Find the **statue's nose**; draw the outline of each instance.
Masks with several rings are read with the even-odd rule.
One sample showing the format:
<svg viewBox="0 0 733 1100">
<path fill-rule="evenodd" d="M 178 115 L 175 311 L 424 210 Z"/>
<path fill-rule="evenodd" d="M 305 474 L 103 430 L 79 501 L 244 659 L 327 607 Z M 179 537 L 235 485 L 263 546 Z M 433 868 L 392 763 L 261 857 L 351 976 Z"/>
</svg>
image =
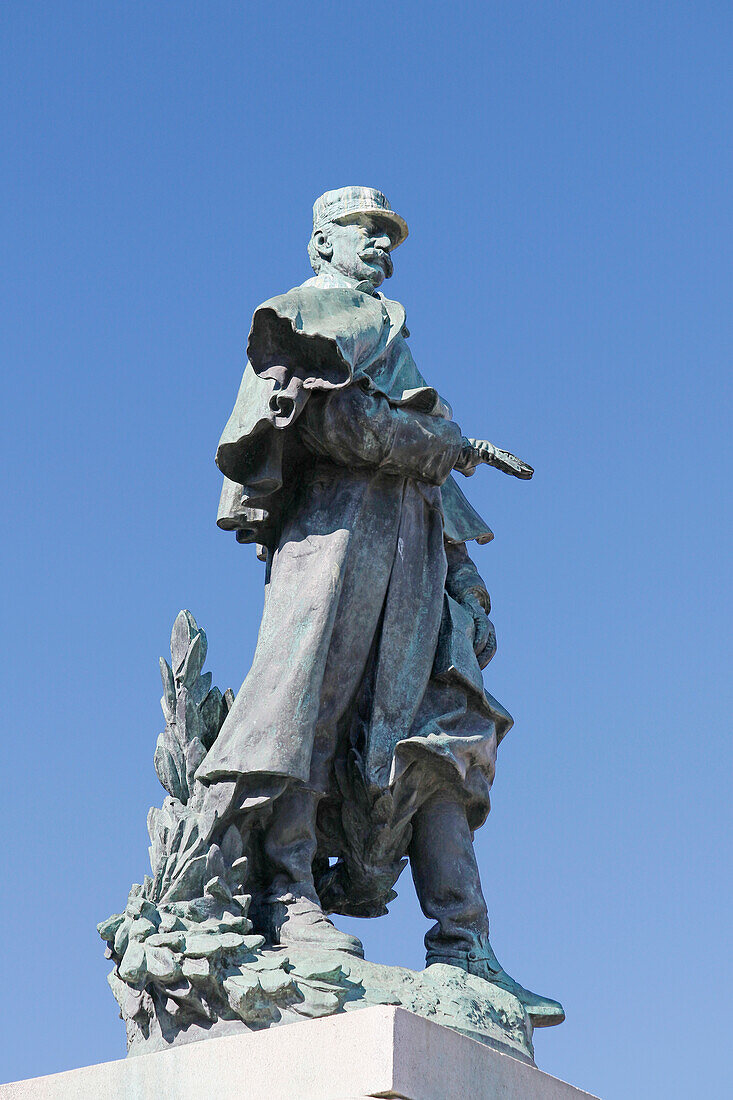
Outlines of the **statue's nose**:
<svg viewBox="0 0 733 1100">
<path fill-rule="evenodd" d="M 386 251 L 390 250 L 392 246 L 392 241 L 388 234 L 384 233 L 383 234 L 374 238 L 372 242 L 373 247 L 382 249 Z"/>
</svg>

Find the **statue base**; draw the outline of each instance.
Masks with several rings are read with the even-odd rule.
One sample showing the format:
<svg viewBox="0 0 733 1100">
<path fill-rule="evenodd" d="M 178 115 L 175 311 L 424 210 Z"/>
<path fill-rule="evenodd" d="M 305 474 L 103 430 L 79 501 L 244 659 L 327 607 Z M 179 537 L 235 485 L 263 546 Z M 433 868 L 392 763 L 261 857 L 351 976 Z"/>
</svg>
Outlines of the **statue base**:
<svg viewBox="0 0 733 1100">
<path fill-rule="evenodd" d="M 533 1065 L 532 1023 L 517 997 L 454 966 L 435 964 L 422 971 L 378 964 L 340 952 L 320 952 L 311 947 L 262 948 L 249 966 L 241 968 L 235 981 L 242 981 L 246 973 L 257 994 L 239 1005 L 239 1018 L 233 1012 L 206 1020 L 198 1016 L 171 1017 L 159 1008 L 146 1029 L 128 1024 L 128 1057 L 168 1049 L 174 1046 L 271 1028 L 344 1012 L 350 1013 L 382 1005 L 402 1008 Z M 231 990 L 232 978 L 224 983 Z"/>
<path fill-rule="evenodd" d="M 395 1100 L 504 1100 L 582 1100 L 595 1100 L 590 1094 L 543 1073 L 534 1066 L 399 1008 L 383 1005 L 285 1027 L 190 1043 L 170 1050 L 0 1086 L 0 1100 L 76 1100 L 81 1096 L 100 1100 L 154 1100 L 198 1100 L 206 1094 L 218 1100 L 293 1100 L 368 1100 L 375 1097 L 391 1097 Z"/>
</svg>

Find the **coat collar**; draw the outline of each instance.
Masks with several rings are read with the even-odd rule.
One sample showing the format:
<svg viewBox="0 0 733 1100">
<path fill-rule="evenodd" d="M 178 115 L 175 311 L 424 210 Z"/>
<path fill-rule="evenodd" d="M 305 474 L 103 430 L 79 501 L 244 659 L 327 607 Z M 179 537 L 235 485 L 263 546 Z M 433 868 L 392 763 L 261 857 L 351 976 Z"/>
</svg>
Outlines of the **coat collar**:
<svg viewBox="0 0 733 1100">
<path fill-rule="evenodd" d="M 382 296 L 376 291 L 368 280 L 360 281 L 332 269 L 315 276 L 304 282 L 302 286 L 312 286 L 324 289 L 338 288 L 343 289 L 353 289 L 373 297 L 381 298 Z"/>
<path fill-rule="evenodd" d="M 405 328 L 406 314 L 403 306 L 395 300 L 388 299 L 384 294 L 374 289 L 368 280 L 361 281 L 348 277 L 337 271 L 330 270 L 319 274 L 305 281 L 301 286 L 323 289 L 353 289 L 380 301 L 386 311 L 390 326 L 388 343 Z"/>
</svg>

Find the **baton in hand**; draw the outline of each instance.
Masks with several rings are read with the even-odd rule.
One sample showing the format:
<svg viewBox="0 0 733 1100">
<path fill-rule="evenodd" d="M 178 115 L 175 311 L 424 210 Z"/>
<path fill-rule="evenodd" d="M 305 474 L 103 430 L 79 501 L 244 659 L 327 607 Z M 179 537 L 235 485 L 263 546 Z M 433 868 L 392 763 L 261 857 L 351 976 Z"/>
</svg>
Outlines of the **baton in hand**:
<svg viewBox="0 0 733 1100">
<path fill-rule="evenodd" d="M 503 472 L 524 480 L 530 480 L 535 470 L 531 466 L 509 452 L 497 447 L 489 441 L 472 439 L 464 437 L 462 450 L 454 468 L 466 476 L 471 476 L 478 465 L 483 464 L 491 465 Z"/>
</svg>

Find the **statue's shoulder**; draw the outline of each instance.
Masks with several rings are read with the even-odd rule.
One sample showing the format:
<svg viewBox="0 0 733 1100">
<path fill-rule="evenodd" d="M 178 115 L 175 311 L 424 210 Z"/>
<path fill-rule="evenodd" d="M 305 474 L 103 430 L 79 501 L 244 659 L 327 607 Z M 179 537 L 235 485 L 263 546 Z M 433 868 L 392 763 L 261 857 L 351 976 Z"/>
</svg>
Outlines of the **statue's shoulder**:
<svg viewBox="0 0 733 1100">
<path fill-rule="evenodd" d="M 273 310 L 279 313 L 289 313 L 293 307 L 297 307 L 299 302 L 310 299 L 319 288 L 312 285 L 312 279 L 307 282 L 267 299 L 258 305 L 255 310 L 255 315 L 264 310 Z"/>
<path fill-rule="evenodd" d="M 273 296 L 260 304 L 255 311 L 270 310 L 286 316 L 299 309 L 312 310 L 320 314 L 333 310 L 340 312 L 344 310 L 359 310 L 369 312 L 381 312 L 382 301 L 378 298 L 367 295 L 353 288 L 334 281 L 331 277 L 319 275 L 311 278 L 281 294 Z"/>
<path fill-rule="evenodd" d="M 297 336 L 319 335 L 327 339 L 356 339 L 360 344 L 372 342 L 378 338 L 385 324 L 385 314 L 382 300 L 366 294 L 352 287 L 330 283 L 326 276 L 316 276 L 302 284 L 265 301 L 255 310 L 250 337 L 250 349 L 254 350 L 263 336 L 272 344 L 273 333 L 286 326 Z"/>
<path fill-rule="evenodd" d="M 297 289 L 308 287 L 319 289 L 332 289 L 337 284 L 332 276 L 327 274 L 318 274 L 304 281 Z"/>
</svg>

